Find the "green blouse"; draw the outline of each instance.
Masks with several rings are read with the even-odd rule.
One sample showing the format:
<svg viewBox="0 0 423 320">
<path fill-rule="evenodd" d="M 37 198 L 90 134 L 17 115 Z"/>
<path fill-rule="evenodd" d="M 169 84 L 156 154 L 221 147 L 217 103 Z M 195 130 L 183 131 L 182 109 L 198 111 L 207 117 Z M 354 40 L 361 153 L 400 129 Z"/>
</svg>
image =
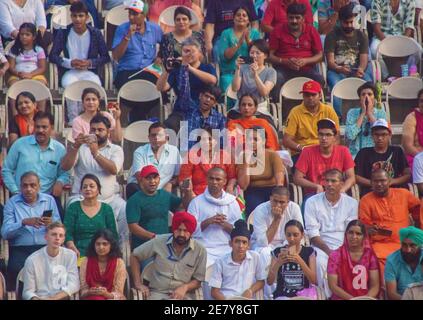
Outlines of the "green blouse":
<svg viewBox="0 0 423 320">
<path fill-rule="evenodd" d="M 81 205 L 81 201 L 76 201 L 69 205 L 66 211 L 64 219 L 64 224 L 66 228 L 66 241 L 73 241 L 80 252 L 81 257 L 86 255 L 86 251 L 93 236 L 98 230 L 108 228 L 114 235 L 116 240 L 119 240 L 113 209 L 108 204 L 102 203 L 100 209 L 95 216 L 90 218 L 82 209 Z"/>
</svg>

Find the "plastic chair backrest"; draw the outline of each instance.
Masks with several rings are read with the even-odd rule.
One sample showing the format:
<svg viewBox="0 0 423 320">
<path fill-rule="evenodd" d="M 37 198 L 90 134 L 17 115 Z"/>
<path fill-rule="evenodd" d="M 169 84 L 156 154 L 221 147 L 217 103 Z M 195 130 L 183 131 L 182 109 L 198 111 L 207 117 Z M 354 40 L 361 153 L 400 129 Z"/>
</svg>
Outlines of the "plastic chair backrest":
<svg viewBox="0 0 423 320">
<path fill-rule="evenodd" d="M 51 19 L 51 23 L 52 29 L 66 29 L 72 22 L 71 18 L 70 5 L 64 5 L 62 6 L 58 6 L 54 8 L 53 13 Z M 87 22 L 89 24 L 93 24 L 93 19 L 90 13 L 88 14 L 89 18 Z"/>
<path fill-rule="evenodd" d="M 282 87 L 280 93 L 280 100 L 281 102 L 282 98 L 293 100 L 302 100 L 303 98 L 301 93 L 300 92 L 304 83 L 308 81 L 313 80 L 312 79 L 305 77 L 297 77 L 287 81 Z"/>
<path fill-rule="evenodd" d="M 148 130 L 151 125 L 153 122 L 145 120 L 141 120 L 132 123 L 127 127 L 124 130 L 124 139 L 130 141 L 138 143 L 147 143 L 149 142 L 148 135 Z"/>
<path fill-rule="evenodd" d="M 357 89 L 366 82 L 365 80 L 358 78 L 353 77 L 351 78 L 346 78 L 336 83 L 331 92 L 331 100 L 333 103 L 333 98 L 336 97 L 347 100 L 359 100 L 359 98 L 357 94 Z"/>
<path fill-rule="evenodd" d="M 73 101 L 82 101 L 82 93 L 84 89 L 89 88 L 93 88 L 99 91 L 101 100 L 105 100 L 106 105 L 107 103 L 107 96 L 106 92 L 103 87 L 99 86 L 97 83 L 90 81 L 86 80 L 82 80 L 73 83 L 65 88 L 65 89 L 62 96 L 62 100 L 63 104 L 66 98 Z"/>
<path fill-rule="evenodd" d="M 402 57 L 409 56 L 422 51 L 421 45 L 417 43 L 417 41 L 409 37 L 404 36 L 400 35 L 392 36 L 387 37 L 378 44 L 377 51 L 377 60 L 379 60 L 381 55 L 391 57 Z"/>
<path fill-rule="evenodd" d="M 387 102 L 389 99 L 389 97 L 400 99 L 417 99 L 417 94 L 419 90 L 423 88 L 423 84 L 421 78 L 411 77 L 402 77 L 395 80 L 389 85 L 387 89 L 386 96 Z"/>
<path fill-rule="evenodd" d="M 157 89 L 155 85 L 149 81 L 136 79 L 137 80 L 132 80 L 128 82 L 123 86 L 121 88 L 118 93 L 118 101 L 122 98 L 127 100 L 140 102 L 145 101 L 151 101 L 157 99 L 161 99 L 161 93 Z"/>
<path fill-rule="evenodd" d="M 159 17 L 159 25 L 163 24 L 164 25 L 173 27 L 175 26 L 174 21 L 174 13 L 175 9 L 180 6 L 174 5 L 176 6 L 171 6 L 162 11 Z M 190 24 L 192 26 L 199 24 L 200 21 L 196 13 L 190 8 L 184 6 L 185 8 L 189 10 L 191 14 L 191 19 L 192 17 Z"/>
<path fill-rule="evenodd" d="M 252 211 L 248 217 L 247 221 L 247 225 L 250 231 L 251 231 L 251 226 L 255 225 L 254 224 L 254 210 L 253 213 Z"/>
<path fill-rule="evenodd" d="M 114 33 L 117 27 L 122 24 L 126 22 L 128 22 L 128 11 L 126 10 L 124 5 L 119 5 L 109 10 L 105 18 L 104 25 L 104 31 L 106 43 L 109 50 L 111 50 Z"/>
<path fill-rule="evenodd" d="M 7 91 L 6 104 L 7 104 L 9 98 L 16 99 L 17 95 L 23 91 L 27 91 L 31 93 L 36 97 L 36 101 L 49 100 L 51 105 L 53 105 L 53 99 L 49 88 L 40 82 L 35 80 L 29 79 L 24 79 L 14 83 Z"/>
</svg>

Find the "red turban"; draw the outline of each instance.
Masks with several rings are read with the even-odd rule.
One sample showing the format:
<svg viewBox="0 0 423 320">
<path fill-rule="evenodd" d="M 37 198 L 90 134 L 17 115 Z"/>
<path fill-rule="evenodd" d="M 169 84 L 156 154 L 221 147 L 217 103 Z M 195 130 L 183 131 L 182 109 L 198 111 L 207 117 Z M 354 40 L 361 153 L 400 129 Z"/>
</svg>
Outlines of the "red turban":
<svg viewBox="0 0 423 320">
<path fill-rule="evenodd" d="M 194 216 L 187 212 L 177 212 L 173 215 L 172 224 L 172 232 L 173 232 L 178 229 L 178 227 L 182 224 L 184 224 L 190 234 L 192 234 L 195 232 L 197 224 L 196 218 Z"/>
</svg>

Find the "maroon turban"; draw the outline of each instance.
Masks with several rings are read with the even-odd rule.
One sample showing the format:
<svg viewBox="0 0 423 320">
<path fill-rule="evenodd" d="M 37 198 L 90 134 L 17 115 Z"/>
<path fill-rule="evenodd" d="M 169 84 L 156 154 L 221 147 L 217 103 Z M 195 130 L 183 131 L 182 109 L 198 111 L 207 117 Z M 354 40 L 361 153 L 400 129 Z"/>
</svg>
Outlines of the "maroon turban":
<svg viewBox="0 0 423 320">
<path fill-rule="evenodd" d="M 177 212 L 173 214 L 172 225 L 172 232 L 173 232 L 178 229 L 178 227 L 182 224 L 184 224 L 190 234 L 192 234 L 195 232 L 197 224 L 196 218 L 194 216 L 187 212 Z"/>
</svg>

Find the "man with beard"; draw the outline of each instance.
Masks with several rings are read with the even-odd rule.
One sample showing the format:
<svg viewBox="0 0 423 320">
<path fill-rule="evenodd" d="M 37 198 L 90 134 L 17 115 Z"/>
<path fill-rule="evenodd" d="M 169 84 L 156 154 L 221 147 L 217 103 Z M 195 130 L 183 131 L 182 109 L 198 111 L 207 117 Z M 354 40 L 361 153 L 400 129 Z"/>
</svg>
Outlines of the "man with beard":
<svg viewBox="0 0 423 320">
<path fill-rule="evenodd" d="M 176 212 L 173 217 L 172 222 L 172 230 L 173 234 L 166 234 L 160 235 L 136 248 L 131 256 L 130 264 L 134 287 L 142 292 L 144 298 L 151 300 L 176 299 L 180 300 L 185 299 L 193 299 L 193 291 L 201 287 L 201 282 L 205 280 L 207 253 L 205 248 L 195 240 L 191 238 L 197 226 L 197 222 L 194 216 L 187 212 Z M 145 261 L 152 258 L 153 268 L 154 269 L 149 278 L 143 280 L 149 281 L 148 287 L 141 282 L 140 273 L 140 263 Z"/>
<path fill-rule="evenodd" d="M 423 231 L 412 226 L 400 230 L 399 235 L 401 243 L 401 248 L 388 256 L 386 261 L 385 276 L 386 292 L 387 290 L 388 299 L 393 300 L 401 300 L 401 297 L 405 290 L 410 284 L 423 281 L 423 271 L 420 265 L 422 263 L 423 257 L 421 246 L 423 245 Z"/>
<path fill-rule="evenodd" d="M 351 3 L 339 9 L 339 14 L 340 26 L 336 26 L 327 36 L 325 39 L 324 49 L 328 66 L 327 79 L 330 90 L 334 87 L 337 82 L 348 77 L 354 77 L 361 78 L 366 81 L 372 81 L 372 70 L 368 62 L 368 52 L 369 48 L 367 35 L 362 31 L 354 28 L 354 20 L 356 15 L 353 11 L 356 4 Z M 334 97 L 333 105 L 339 117 L 342 117 L 341 108 L 341 99 Z"/>
<path fill-rule="evenodd" d="M 304 17 L 306 8 L 304 4 L 291 3 L 287 9 L 288 22 L 274 28 L 270 36 L 269 46 L 270 48 L 270 60 L 273 66 L 278 71 L 278 77 L 275 89 L 278 93 L 281 87 L 287 80 L 297 77 L 308 77 L 318 82 L 323 86 L 325 82 L 323 76 L 319 74 L 316 68 L 318 63 L 322 61 L 323 55 L 323 49 L 319 34 L 315 28 L 311 25 L 304 23 Z"/>
<path fill-rule="evenodd" d="M 2 173 L 4 182 L 8 190 L 13 194 L 19 193 L 19 185 L 21 177 L 24 173 L 31 171 L 35 172 L 38 176 L 40 180 L 40 191 L 43 193 L 49 193 L 54 197 L 62 218 L 63 216 L 63 210 L 60 198 L 64 185 L 69 183 L 69 173 L 60 167 L 61 160 L 66 152 L 65 147 L 59 142 L 50 137 L 53 133 L 54 119 L 50 113 L 38 112 L 34 118 L 34 122 L 35 130 L 33 135 L 22 137 L 15 142 L 10 149 L 4 162 Z"/>
<path fill-rule="evenodd" d="M 191 190 L 189 186 L 181 186 L 182 199 L 173 194 L 162 189 L 158 189 L 160 182 L 160 176 L 156 167 L 152 165 L 147 165 L 142 168 L 138 175 L 138 181 L 140 189 L 128 200 L 126 208 L 126 216 L 129 230 L 132 235 L 131 243 L 133 249 L 147 241 L 154 238 L 158 235 L 168 233 L 168 221 L 169 211 L 173 212 L 182 207 L 186 209 L 191 199 Z"/>
<path fill-rule="evenodd" d="M 47 227 L 47 231 L 45 237 L 47 245 L 29 256 L 25 263 L 24 274 L 24 285 L 22 297 L 26 300 L 61 300 L 68 299 L 74 294 L 79 291 L 80 286 L 79 277 L 79 273 L 77 265 L 77 256 L 72 250 L 62 247 L 65 239 L 65 226 L 59 222 L 54 222 Z"/>
<path fill-rule="evenodd" d="M 422 218 L 420 212 L 420 201 L 410 191 L 400 188 L 390 188 L 391 179 L 388 173 L 384 169 L 380 168 L 372 172 L 371 179 L 372 191 L 361 198 L 359 206 L 359 218 L 367 227 L 368 232 L 373 250 L 378 258 L 382 275 L 385 265 L 387 256 L 400 248 L 401 244 L 399 237 L 399 233 L 400 229 L 410 226 L 410 213 L 416 224 L 419 226 Z"/>
<path fill-rule="evenodd" d="M 331 106 L 321 102 L 322 97 L 320 84 L 315 81 L 309 81 L 304 84 L 301 92 L 303 95 L 303 103 L 291 109 L 287 118 L 286 126 L 283 138 L 283 145 L 290 150 L 294 164 L 297 160 L 302 150 L 306 147 L 311 145 L 315 145 L 319 143 L 317 126 L 317 122 L 322 119 L 328 118 L 334 121 L 338 129 L 339 127 L 339 120 L 337 114 Z"/>
<path fill-rule="evenodd" d="M 75 139 L 75 143 L 70 147 L 60 163 L 63 170 L 70 170 L 73 166 L 74 170 L 74 182 L 72 188 L 71 197 L 68 201 L 68 205 L 74 201 L 81 199 L 81 179 L 88 173 L 96 175 L 100 179 L 102 188 L 99 199 L 112 207 L 115 216 L 119 240 L 121 244 L 128 239 L 128 228 L 126 220 L 126 203 L 121 197 L 119 193 L 119 186 L 115 177 L 122 168 L 124 160 L 123 149 L 119 146 L 111 143 L 109 140 L 111 124 L 109 119 L 98 113 L 90 122 L 90 135 L 81 134 Z"/>
</svg>

